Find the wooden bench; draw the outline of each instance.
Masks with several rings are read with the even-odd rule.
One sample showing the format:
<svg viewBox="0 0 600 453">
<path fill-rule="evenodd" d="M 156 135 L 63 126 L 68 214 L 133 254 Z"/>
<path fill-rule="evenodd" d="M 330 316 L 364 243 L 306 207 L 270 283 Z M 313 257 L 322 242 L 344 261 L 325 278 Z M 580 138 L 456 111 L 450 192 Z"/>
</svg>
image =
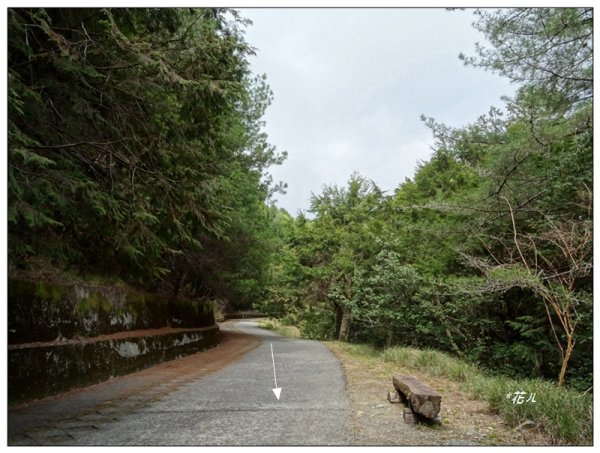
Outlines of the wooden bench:
<svg viewBox="0 0 600 453">
<path fill-rule="evenodd" d="M 399 375 L 393 375 L 393 384 L 398 395 L 408 402 L 409 409 L 413 412 L 431 420 L 435 420 L 440 411 L 442 396 L 427 384 L 423 383 L 413 376 Z M 413 420 L 407 420 L 408 417 L 405 410 L 405 420 L 409 422 Z M 388 395 L 388 399 L 392 400 Z"/>
</svg>

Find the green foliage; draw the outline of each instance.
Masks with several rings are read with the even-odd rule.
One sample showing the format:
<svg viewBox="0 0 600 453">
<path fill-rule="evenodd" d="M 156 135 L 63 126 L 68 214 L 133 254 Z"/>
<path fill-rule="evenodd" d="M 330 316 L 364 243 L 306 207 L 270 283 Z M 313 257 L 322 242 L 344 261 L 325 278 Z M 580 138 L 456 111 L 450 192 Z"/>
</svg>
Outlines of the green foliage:
<svg viewBox="0 0 600 453">
<path fill-rule="evenodd" d="M 356 172 L 344 187 L 326 186 L 312 197 L 309 215 L 292 216 L 269 205 L 273 193 L 284 186 L 274 185 L 266 170 L 286 158 L 267 142 L 260 119 L 273 97 L 264 77 L 251 75 L 247 58 L 254 52 L 243 39 L 244 21 L 233 11 L 218 9 L 9 9 L 8 14 L 8 133 L 9 267 L 25 266 L 32 256 L 50 257 L 65 267 L 76 263 L 84 272 L 102 273 L 142 283 L 148 288 L 245 307 L 254 306 L 273 317 L 297 325 L 303 337 L 367 342 L 379 346 L 402 345 L 445 350 L 493 371 L 516 377 L 566 379 L 565 384 L 584 391 L 592 386 L 592 233 L 593 229 L 592 16 L 590 8 L 536 8 L 481 10 L 475 25 L 488 39 L 490 48 L 476 47 L 477 58 L 463 57 L 465 63 L 499 72 L 521 85 L 516 96 L 506 100 L 506 114 L 494 108 L 470 125 L 454 129 L 423 116 L 435 139 L 433 155 L 390 195 Z M 457 366 L 452 372 L 456 379 L 466 379 L 471 371 Z M 419 359 L 423 364 L 434 358 L 428 351 Z"/>
<path fill-rule="evenodd" d="M 270 320 L 260 321 L 259 326 L 266 329 L 271 330 L 283 336 L 291 338 L 300 338 L 300 332 L 297 327 L 283 324 L 277 320 L 269 319 Z"/>
<path fill-rule="evenodd" d="M 356 320 L 355 324 L 364 326 L 364 335 L 376 344 L 383 344 L 390 345 L 402 339 L 410 338 L 415 327 L 422 331 L 426 329 L 415 297 L 421 280 L 416 270 L 410 266 L 402 265 L 399 254 L 389 250 L 383 250 L 375 258 L 375 263 L 368 272 L 358 272 L 356 285 L 357 289 L 352 300 L 352 311 Z"/>
<path fill-rule="evenodd" d="M 244 40 L 241 28 L 248 23 L 234 11 L 217 9 L 163 8 L 113 9 L 56 8 L 52 9 L 8 9 L 8 91 L 9 259 L 12 266 L 25 266 L 32 256 L 48 256 L 60 265 L 75 265 L 81 272 L 119 276 L 150 288 L 161 288 L 198 297 L 223 298 L 244 307 L 262 296 L 267 283 L 267 267 L 276 246 L 271 243 L 270 195 L 279 187 L 272 187 L 267 168 L 284 160 L 267 141 L 260 118 L 273 97 L 264 76 L 257 77 L 250 73 L 248 59 L 253 51 Z"/>
<path fill-rule="evenodd" d="M 312 305 L 298 315 L 298 324 L 300 335 L 304 338 L 322 340 L 330 340 L 337 339 L 336 325 L 335 320 L 335 314 L 331 308 L 327 306 L 316 306 Z"/>
<path fill-rule="evenodd" d="M 501 414 L 511 426 L 517 426 L 522 423 L 531 421 L 550 435 L 554 444 L 563 445 L 588 445 L 592 438 L 593 429 L 592 418 L 592 395 L 584 395 L 571 389 L 559 388 L 555 385 L 546 381 L 527 379 L 514 380 L 500 377 L 491 377 L 484 375 L 478 375 L 464 383 L 464 387 L 474 395 L 489 402 L 490 406 Z M 513 404 L 512 400 L 505 398 L 507 394 L 516 391 L 525 391 L 529 394 L 535 394 L 536 403 L 522 404 Z"/>
<path fill-rule="evenodd" d="M 486 48 L 478 44 L 476 48 L 479 58 L 460 56 L 467 64 L 492 69 L 509 78 L 513 81 L 534 84 L 548 92 L 557 93 L 574 103 L 591 98 L 593 74 L 592 56 L 593 8 L 519 8 L 513 9 L 477 10 L 478 20 L 473 25 L 489 39 L 492 47 Z"/>
</svg>

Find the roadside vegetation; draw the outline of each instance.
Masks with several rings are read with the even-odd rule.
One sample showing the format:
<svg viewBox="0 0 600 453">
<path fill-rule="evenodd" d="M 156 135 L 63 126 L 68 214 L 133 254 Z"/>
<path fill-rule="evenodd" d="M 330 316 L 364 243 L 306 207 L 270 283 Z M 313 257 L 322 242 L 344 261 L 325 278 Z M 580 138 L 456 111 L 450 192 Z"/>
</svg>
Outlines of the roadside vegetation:
<svg viewBox="0 0 600 453">
<path fill-rule="evenodd" d="M 281 335 L 292 338 L 301 338 L 300 331 L 296 326 L 286 325 L 277 320 L 271 319 L 258 321 L 259 327 L 269 330 L 273 331 Z"/>
<path fill-rule="evenodd" d="M 353 352 L 359 354 L 375 355 L 385 361 L 433 376 L 442 376 L 461 383 L 460 387 L 471 396 L 489 403 L 491 409 L 501 415 L 511 427 L 524 426 L 537 427 L 550 436 L 554 444 L 583 445 L 591 445 L 593 438 L 593 399 L 591 395 L 582 393 L 566 388 L 559 388 L 551 382 L 539 379 L 515 379 L 500 375 L 491 375 L 474 365 L 441 352 L 429 349 L 422 350 L 404 347 L 393 347 L 378 351 L 358 346 Z M 520 404 L 518 399 L 513 402 L 515 392 L 525 392 Z M 531 395 L 535 402 L 525 402 Z M 353 345 L 349 345 L 347 350 L 353 350 Z"/>
</svg>

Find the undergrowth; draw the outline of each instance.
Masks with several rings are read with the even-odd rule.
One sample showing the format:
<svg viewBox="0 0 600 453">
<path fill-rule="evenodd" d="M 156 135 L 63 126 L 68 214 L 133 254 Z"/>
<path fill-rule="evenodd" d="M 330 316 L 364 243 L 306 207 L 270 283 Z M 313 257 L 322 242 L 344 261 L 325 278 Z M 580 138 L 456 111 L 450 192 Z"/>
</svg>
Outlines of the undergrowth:
<svg viewBox="0 0 600 453">
<path fill-rule="evenodd" d="M 510 426 L 529 425 L 536 425 L 550 437 L 554 444 L 573 445 L 591 445 L 593 437 L 593 395 L 579 393 L 569 388 L 559 387 L 554 383 L 538 379 L 517 379 L 487 374 L 476 366 L 441 352 L 429 349 L 423 350 L 405 347 L 393 347 L 380 351 L 347 345 L 351 349 L 355 349 L 364 355 L 377 356 L 390 363 L 434 376 L 447 378 L 459 383 L 461 389 L 477 399 L 487 401 L 492 409 L 501 415 Z"/>
<path fill-rule="evenodd" d="M 295 338 L 301 338 L 300 332 L 298 328 L 294 326 L 282 324 L 279 320 L 269 319 L 267 320 L 262 320 L 258 323 L 260 327 L 273 331 L 281 335 L 288 337 Z"/>
</svg>

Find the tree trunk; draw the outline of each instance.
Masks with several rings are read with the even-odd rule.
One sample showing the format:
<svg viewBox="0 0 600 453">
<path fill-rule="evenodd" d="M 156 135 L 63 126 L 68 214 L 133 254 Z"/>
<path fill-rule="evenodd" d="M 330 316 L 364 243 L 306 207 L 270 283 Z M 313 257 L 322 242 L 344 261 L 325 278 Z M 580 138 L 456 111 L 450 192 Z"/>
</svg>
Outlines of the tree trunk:
<svg viewBox="0 0 600 453">
<path fill-rule="evenodd" d="M 181 286 L 181 284 L 185 274 L 181 273 L 179 273 L 176 278 L 175 281 L 173 290 L 172 299 L 177 299 Z"/>
<path fill-rule="evenodd" d="M 462 352 L 458 346 L 455 342 L 452 334 L 449 328 L 446 328 L 446 334 L 449 339 L 450 343 L 452 348 L 459 357 L 462 357 Z"/>
<path fill-rule="evenodd" d="M 343 316 L 343 311 L 342 307 L 339 303 L 335 302 L 334 301 L 335 317 L 335 338 L 339 338 L 340 334 L 341 324 Z"/>
<path fill-rule="evenodd" d="M 567 334 L 567 344 L 566 349 L 562 361 L 561 372 L 560 370 L 558 385 L 561 386 L 563 385 L 565 378 L 569 361 L 573 351 L 575 343 L 575 340 L 572 334 Z"/>
<path fill-rule="evenodd" d="M 348 340 L 350 329 L 350 325 L 351 311 L 349 307 L 342 307 L 342 315 L 341 319 L 339 335 L 338 340 L 340 341 L 347 342 Z"/>
<path fill-rule="evenodd" d="M 570 306 L 563 310 L 555 298 L 550 298 L 545 305 L 548 318 L 556 341 L 561 353 L 561 369 L 558 378 L 558 385 L 563 386 L 568 366 L 575 344 L 575 328 L 572 321 L 571 314 L 572 307 Z M 554 328 L 554 325 L 548 306 L 549 304 L 559 319 L 562 328 L 566 337 L 566 344 L 564 347 Z"/>
</svg>

